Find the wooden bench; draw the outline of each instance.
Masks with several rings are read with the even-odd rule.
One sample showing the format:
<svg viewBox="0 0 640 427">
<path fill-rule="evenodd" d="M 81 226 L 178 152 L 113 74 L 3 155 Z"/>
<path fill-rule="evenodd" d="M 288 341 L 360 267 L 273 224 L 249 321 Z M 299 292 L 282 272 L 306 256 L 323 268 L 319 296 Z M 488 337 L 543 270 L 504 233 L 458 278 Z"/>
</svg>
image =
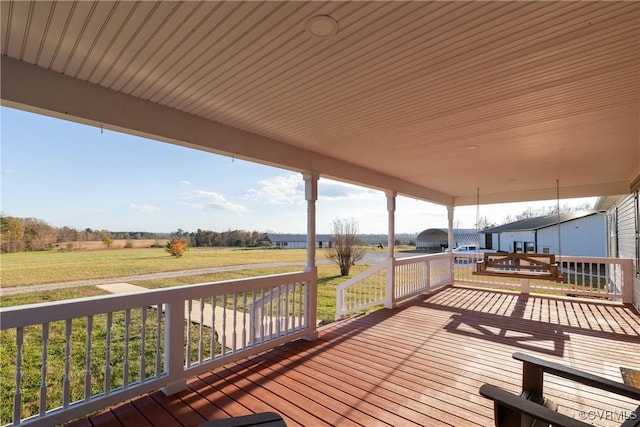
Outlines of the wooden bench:
<svg viewBox="0 0 640 427">
<path fill-rule="evenodd" d="M 494 401 L 494 419 L 496 427 L 547 426 L 551 425 L 562 427 L 593 427 L 592 425 L 556 412 L 557 406 L 545 399 L 543 392 L 544 373 L 568 379 L 585 385 L 640 401 L 640 389 L 559 364 L 520 353 L 514 353 L 513 358 L 523 362 L 522 387 L 522 392 L 520 396 L 513 394 L 493 385 L 483 384 L 479 391 L 481 395 Z M 624 427 L 640 426 L 640 406 L 633 412 L 629 411 L 629 418 L 620 425 Z"/>
<path fill-rule="evenodd" d="M 484 257 L 482 261 L 478 261 L 476 265 L 476 270 L 472 273 L 475 275 L 496 276 L 522 278 L 528 278 L 561 281 L 562 277 L 559 267 L 554 254 L 516 253 L 484 253 Z"/>
<path fill-rule="evenodd" d="M 252 426 L 257 427 L 286 427 L 286 424 L 281 416 L 273 412 L 266 412 L 217 420 L 210 420 L 200 425 L 200 427 L 248 427 Z"/>
</svg>

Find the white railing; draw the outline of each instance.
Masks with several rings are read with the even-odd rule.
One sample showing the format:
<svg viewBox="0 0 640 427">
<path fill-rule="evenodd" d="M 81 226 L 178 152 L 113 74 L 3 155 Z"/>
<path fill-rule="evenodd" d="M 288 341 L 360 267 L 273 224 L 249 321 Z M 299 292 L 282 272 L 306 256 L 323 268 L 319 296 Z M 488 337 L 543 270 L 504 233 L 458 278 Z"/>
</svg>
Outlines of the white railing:
<svg viewBox="0 0 640 427">
<path fill-rule="evenodd" d="M 394 279 L 394 297 L 392 303 L 393 305 L 416 295 L 434 290 L 452 283 L 450 264 L 448 254 L 434 254 L 432 255 L 420 256 L 398 259 L 394 260 L 394 266 L 395 270 Z"/>
<path fill-rule="evenodd" d="M 563 256 L 559 258 L 562 265 L 563 281 L 558 282 L 546 280 L 509 277 L 474 275 L 477 261 L 483 260 L 484 253 L 453 253 L 453 270 L 450 263 L 451 254 L 445 253 L 392 260 L 394 274 L 389 278 L 389 260 L 385 261 L 338 286 L 336 290 L 336 319 L 341 319 L 351 314 L 360 312 L 375 306 L 393 306 L 416 295 L 430 292 L 453 283 L 493 288 L 507 289 L 524 293 L 536 292 L 548 294 L 595 297 L 628 303 L 633 302 L 633 261 L 626 259 Z M 389 302 L 387 290 L 393 288 L 393 297 Z"/>
<path fill-rule="evenodd" d="M 317 276 L 312 273 L 294 273 L 264 277 L 195 285 L 123 295 L 113 295 L 5 308 L 0 311 L 0 338 L 4 360 L 13 359 L 16 365 L 4 368 L 1 390 L 3 406 L 0 424 L 40 426 L 57 424 L 162 387 L 168 395 L 185 388 L 186 379 L 221 365 L 310 334 L 309 319 L 310 290 L 316 286 Z"/>
<path fill-rule="evenodd" d="M 250 337 L 247 344 L 256 345 L 286 336 L 292 331 L 303 330 L 306 326 L 306 320 L 304 306 L 305 300 L 304 295 L 305 289 L 301 288 L 294 283 L 273 288 L 263 296 L 257 299 L 251 304 L 250 317 Z"/>
<path fill-rule="evenodd" d="M 595 297 L 628 303 L 632 302 L 633 282 L 633 267 L 632 260 L 616 258 L 563 256 L 555 258 L 561 263 L 562 282 L 556 282 L 551 280 L 531 279 L 512 277 L 474 275 L 476 261 L 483 259 L 483 254 L 455 254 L 454 273 L 455 282 L 494 288 L 504 288 L 525 293 L 536 292 L 551 294 Z"/>
<path fill-rule="evenodd" d="M 387 302 L 392 305 L 419 294 L 431 291 L 452 283 L 451 272 L 448 254 L 434 254 L 398 259 L 393 259 L 393 278 L 394 286 L 393 297 L 391 301 L 387 301 L 388 273 L 389 260 L 385 261 L 341 284 L 336 289 L 336 319 L 341 319 L 351 314 L 360 312 L 375 306 L 381 306 Z"/>
<path fill-rule="evenodd" d="M 336 287 L 336 309 L 335 320 L 343 318 L 348 315 L 362 311 L 375 306 L 384 304 L 386 295 L 386 273 L 387 261 L 384 261 L 364 272 L 342 283 Z"/>
</svg>

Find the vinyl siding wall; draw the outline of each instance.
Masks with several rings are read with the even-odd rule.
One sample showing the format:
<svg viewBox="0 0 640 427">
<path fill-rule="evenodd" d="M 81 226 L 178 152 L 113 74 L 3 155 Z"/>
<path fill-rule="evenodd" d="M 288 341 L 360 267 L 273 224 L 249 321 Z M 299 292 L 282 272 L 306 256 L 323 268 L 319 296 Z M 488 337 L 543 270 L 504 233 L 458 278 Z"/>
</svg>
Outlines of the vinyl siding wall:
<svg viewBox="0 0 640 427">
<path fill-rule="evenodd" d="M 566 222 L 560 225 L 560 237 L 561 247 L 558 246 L 558 230 L 557 226 L 548 227 L 538 230 L 538 245 L 537 249 L 540 253 L 544 253 L 544 248 L 549 248 L 549 253 L 574 256 L 582 256 L 607 257 L 607 241 L 606 218 L 604 214 L 595 214 L 586 217 Z"/>
<path fill-rule="evenodd" d="M 639 223 L 638 225 L 639 198 L 638 191 L 635 192 L 620 199 L 613 208 L 608 211 L 608 233 L 611 238 L 609 249 L 609 256 L 620 258 L 628 258 L 634 260 L 634 306 L 640 310 L 640 279 L 638 262 L 640 246 L 638 235 Z"/>
</svg>

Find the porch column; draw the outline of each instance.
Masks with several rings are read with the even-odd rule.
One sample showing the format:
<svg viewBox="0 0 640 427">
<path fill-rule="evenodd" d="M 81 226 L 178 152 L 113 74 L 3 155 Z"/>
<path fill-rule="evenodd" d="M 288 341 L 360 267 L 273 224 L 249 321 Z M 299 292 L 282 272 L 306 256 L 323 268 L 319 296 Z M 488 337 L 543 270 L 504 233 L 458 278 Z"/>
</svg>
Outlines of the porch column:
<svg viewBox="0 0 640 427">
<path fill-rule="evenodd" d="M 451 205 L 447 206 L 448 218 L 448 245 L 450 264 L 450 276 L 453 285 L 454 277 L 454 257 L 453 253 L 454 245 L 454 230 L 453 226 L 454 220 L 454 206 Z"/>
<path fill-rule="evenodd" d="M 395 275 L 395 267 L 394 263 L 395 259 L 395 220 L 396 198 L 397 193 L 394 191 L 386 191 L 388 218 L 388 243 L 387 266 L 387 276 L 385 304 L 385 308 L 394 308 Z"/>
<path fill-rule="evenodd" d="M 307 316 L 309 335 L 304 337 L 308 340 L 317 340 L 317 270 L 315 258 L 316 254 L 316 215 L 317 185 L 319 177 L 317 173 L 303 173 L 303 178 L 305 182 L 305 198 L 307 202 L 307 259 L 304 271 L 312 274 L 312 280 L 308 283 L 309 288 L 307 296 L 306 312 Z"/>
</svg>

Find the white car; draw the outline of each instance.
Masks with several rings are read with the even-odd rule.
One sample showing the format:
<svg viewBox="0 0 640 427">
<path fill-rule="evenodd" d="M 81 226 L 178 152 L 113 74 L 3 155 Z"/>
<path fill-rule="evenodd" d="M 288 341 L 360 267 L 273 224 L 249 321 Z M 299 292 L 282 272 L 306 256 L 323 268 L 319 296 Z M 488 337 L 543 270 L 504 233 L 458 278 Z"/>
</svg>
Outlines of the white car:
<svg viewBox="0 0 640 427">
<path fill-rule="evenodd" d="M 480 250 L 477 246 L 473 245 L 463 245 L 455 248 L 453 250 L 454 253 L 473 253 L 482 251 L 484 250 Z M 450 252 L 450 250 L 446 248 L 445 252 Z"/>
<path fill-rule="evenodd" d="M 462 245 L 454 248 L 453 253 L 464 254 L 480 254 L 486 252 L 496 252 L 493 250 L 482 249 L 475 245 Z M 468 263 L 475 263 L 478 259 L 478 257 L 454 257 L 454 262 L 459 263 L 467 264 Z M 449 252 L 448 248 L 445 252 Z"/>
<path fill-rule="evenodd" d="M 462 245 L 464 246 L 459 246 L 455 248 L 454 248 L 453 252 L 456 253 L 466 253 L 479 252 L 479 248 L 477 246 L 473 245 Z"/>
</svg>

